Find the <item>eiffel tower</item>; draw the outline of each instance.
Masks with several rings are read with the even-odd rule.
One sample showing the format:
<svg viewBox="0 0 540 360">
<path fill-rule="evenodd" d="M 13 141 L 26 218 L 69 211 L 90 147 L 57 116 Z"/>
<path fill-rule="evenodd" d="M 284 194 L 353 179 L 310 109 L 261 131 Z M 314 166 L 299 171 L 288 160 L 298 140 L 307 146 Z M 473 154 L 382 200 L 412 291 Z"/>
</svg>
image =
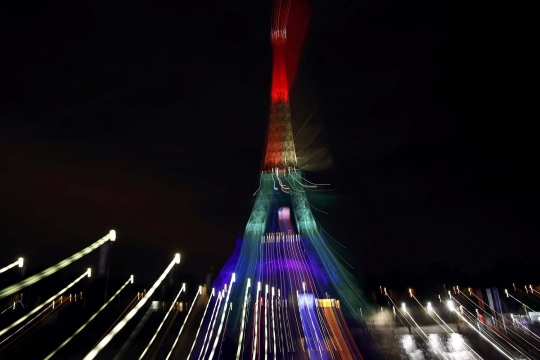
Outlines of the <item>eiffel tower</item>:
<svg viewBox="0 0 540 360">
<path fill-rule="evenodd" d="M 305 179 L 304 171 L 298 170 L 289 103 L 289 90 L 292 83 L 305 28 L 306 20 L 309 15 L 309 8 L 304 0 L 284 0 L 275 2 L 270 38 L 273 50 L 273 67 L 270 112 L 265 154 L 254 205 L 239 246 L 214 283 L 215 291 L 210 298 L 201 323 L 203 329 L 195 339 L 189 359 L 311 359 L 362 359 L 346 320 L 359 321 L 360 309 L 366 306 L 352 276 L 335 256 L 311 210 L 308 193 L 319 187 Z"/>
</svg>

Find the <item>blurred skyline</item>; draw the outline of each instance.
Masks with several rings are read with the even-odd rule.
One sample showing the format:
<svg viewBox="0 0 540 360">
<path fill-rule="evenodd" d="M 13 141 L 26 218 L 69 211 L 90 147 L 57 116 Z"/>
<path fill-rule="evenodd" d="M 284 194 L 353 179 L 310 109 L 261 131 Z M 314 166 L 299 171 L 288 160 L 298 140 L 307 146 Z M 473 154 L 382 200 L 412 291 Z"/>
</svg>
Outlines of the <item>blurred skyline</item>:
<svg viewBox="0 0 540 360">
<path fill-rule="evenodd" d="M 270 101 L 271 53 L 269 34 L 272 2 L 225 1 L 135 2 L 62 2 L 50 3 L 10 3 L 1 16 L 3 52 L 1 72 L 0 123 L 1 168 L 0 187 L 1 265 L 24 256 L 30 270 L 51 265 L 115 229 L 119 240 L 114 244 L 111 273 L 121 277 L 133 273 L 149 280 L 156 278 L 175 252 L 182 252 L 182 271 L 196 273 L 202 278 L 212 265 L 217 272 L 230 255 L 250 213 L 262 157 Z M 537 238 L 538 201 L 535 193 L 537 141 L 532 127 L 535 112 L 531 89 L 534 82 L 532 27 L 522 10 L 491 3 L 462 4 L 453 2 L 343 1 L 332 2 L 312 1 L 312 18 L 291 99 L 293 126 L 306 153 L 323 150 L 324 154 L 306 168 L 308 180 L 332 184 L 329 189 L 310 198 L 314 206 L 330 214 L 314 213 L 330 235 L 348 248 L 341 254 L 354 268 L 354 275 L 367 277 L 409 272 L 428 277 L 440 266 L 474 275 L 492 269 L 517 275 L 532 267 L 540 247 Z M 89 258 L 78 261 L 76 266 L 97 268 L 97 251 Z"/>
</svg>

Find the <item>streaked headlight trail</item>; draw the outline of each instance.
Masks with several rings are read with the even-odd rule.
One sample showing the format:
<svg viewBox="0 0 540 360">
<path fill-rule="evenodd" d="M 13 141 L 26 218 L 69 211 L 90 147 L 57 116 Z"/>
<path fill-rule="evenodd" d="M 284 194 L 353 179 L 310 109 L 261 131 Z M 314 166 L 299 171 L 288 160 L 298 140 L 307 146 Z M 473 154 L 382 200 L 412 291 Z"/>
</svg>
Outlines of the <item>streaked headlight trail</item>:
<svg viewBox="0 0 540 360">
<path fill-rule="evenodd" d="M 102 306 L 80 327 L 67 339 L 48 355 L 44 360 L 49 360 L 78 334 L 96 317 L 98 316 L 100 312 L 106 308 L 121 292 L 128 284 L 133 283 L 133 274 L 114 295 Z"/>
<path fill-rule="evenodd" d="M 68 258 L 63 260 L 57 264 L 48 268 L 43 271 L 24 280 L 16 284 L 10 286 L 0 291 L 0 299 L 4 298 L 13 294 L 28 286 L 37 282 L 48 276 L 49 276 L 66 267 L 77 260 L 88 254 L 99 247 L 107 241 L 116 241 L 116 232 L 112 229 L 108 234 L 87 247 Z"/>
<path fill-rule="evenodd" d="M 168 274 L 175 265 L 180 263 L 180 254 L 176 254 L 174 258 L 162 274 L 153 285 L 146 294 L 128 314 L 97 344 L 95 348 L 90 351 L 84 358 L 84 360 L 94 359 L 99 353 L 122 329 L 135 315 L 145 304 Z"/>
<path fill-rule="evenodd" d="M 1 268 L 0 269 L 0 274 L 7 271 L 8 270 L 17 266 L 21 268 L 23 265 L 24 260 L 21 256 L 18 260 L 11 264 L 5 267 Z"/>
<path fill-rule="evenodd" d="M 52 301 L 57 297 L 61 295 L 78 282 L 85 277 L 90 277 L 91 272 L 90 268 L 86 271 L 75 280 L 67 286 L 38 306 L 36 307 L 30 312 L 24 316 L 7 327 L 0 331 L 0 336 L 4 334 L 11 329 L 16 326 L 23 322 L 29 317 L 37 312 Z"/>
<path fill-rule="evenodd" d="M 173 301 L 168 311 L 158 327 L 155 333 L 140 356 L 139 359 L 140 360 L 142 359 L 154 341 L 158 335 L 166 320 L 170 314 L 174 307 L 178 298 L 183 291 L 185 291 L 185 284 L 183 284 L 180 290 Z"/>
</svg>

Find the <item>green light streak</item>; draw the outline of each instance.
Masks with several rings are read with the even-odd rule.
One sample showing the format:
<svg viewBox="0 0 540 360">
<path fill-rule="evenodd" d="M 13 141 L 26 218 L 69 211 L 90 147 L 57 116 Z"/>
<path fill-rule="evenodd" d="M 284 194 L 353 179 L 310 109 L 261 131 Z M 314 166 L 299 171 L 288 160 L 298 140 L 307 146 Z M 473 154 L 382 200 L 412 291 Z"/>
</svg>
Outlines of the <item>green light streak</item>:
<svg viewBox="0 0 540 360">
<path fill-rule="evenodd" d="M 260 239 L 265 233 L 270 211 L 274 189 L 274 181 L 271 173 L 262 173 L 260 176 L 260 187 L 257 193 L 252 211 L 247 223 L 244 234 L 239 258 L 235 270 L 236 277 L 244 279 L 249 278 L 254 279 L 256 270 L 259 246 Z M 241 312 L 232 313 L 231 323 L 235 326 L 240 323 Z M 246 290 L 247 284 L 240 284 L 236 290 L 239 294 L 243 294 Z"/>
<path fill-rule="evenodd" d="M 304 244 L 309 254 L 316 255 L 314 258 L 321 268 L 323 268 L 334 288 L 340 295 L 352 313 L 356 316 L 358 308 L 370 308 L 364 300 L 360 290 L 355 279 L 332 253 L 331 248 L 327 243 L 313 215 L 305 192 L 292 192 L 291 194 L 296 222 L 299 232 L 304 240 Z M 302 183 L 301 178 L 302 171 L 297 173 L 291 173 L 293 179 L 299 183 Z"/>
</svg>

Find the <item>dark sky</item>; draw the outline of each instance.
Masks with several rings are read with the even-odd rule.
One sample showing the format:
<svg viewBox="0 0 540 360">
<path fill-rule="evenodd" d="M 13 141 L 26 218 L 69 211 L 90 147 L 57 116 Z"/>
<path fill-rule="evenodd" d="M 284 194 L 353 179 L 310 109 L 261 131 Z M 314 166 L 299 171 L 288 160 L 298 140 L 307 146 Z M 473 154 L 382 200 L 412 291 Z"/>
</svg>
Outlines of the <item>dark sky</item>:
<svg viewBox="0 0 540 360">
<path fill-rule="evenodd" d="M 114 227 L 118 233 L 111 270 L 117 275 L 134 274 L 151 279 L 160 274 L 177 250 L 183 254 L 183 270 L 202 274 L 211 266 L 220 267 L 228 257 L 249 216 L 261 161 L 268 113 L 271 72 L 270 19 L 272 4 L 268 1 L 139 1 L 17 1 L 2 9 L 0 126 L 0 266 L 25 255 L 30 268 L 52 264 L 98 239 Z M 311 127 L 324 127 L 313 144 L 325 144 L 334 165 L 324 171 L 308 173 L 308 178 L 331 183 L 331 190 L 312 196 L 314 205 L 330 214 L 315 214 L 330 233 L 349 248 L 345 255 L 357 273 L 368 277 L 397 269 L 427 272 L 435 263 L 473 273 L 497 267 L 518 272 L 538 255 L 537 141 L 537 75 L 534 57 L 537 40 L 532 41 L 533 25 L 527 10 L 491 1 L 318 1 L 312 2 L 312 20 L 291 101 L 295 130 L 309 117 Z M 96 254 L 74 266 L 96 265 Z"/>
</svg>

